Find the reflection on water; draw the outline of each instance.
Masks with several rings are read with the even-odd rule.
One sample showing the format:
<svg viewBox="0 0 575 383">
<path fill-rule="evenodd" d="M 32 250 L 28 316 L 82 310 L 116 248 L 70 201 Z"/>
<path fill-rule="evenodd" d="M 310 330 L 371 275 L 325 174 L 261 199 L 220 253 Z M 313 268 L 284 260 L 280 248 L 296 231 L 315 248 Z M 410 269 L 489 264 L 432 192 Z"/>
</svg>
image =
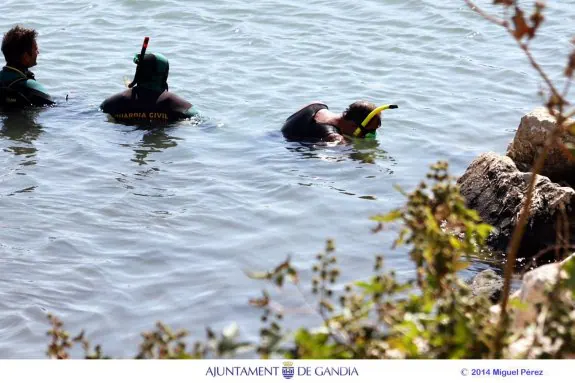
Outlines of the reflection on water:
<svg viewBox="0 0 575 383">
<path fill-rule="evenodd" d="M 33 165 L 36 163 L 33 159 L 37 150 L 34 145 L 34 141 L 39 137 L 43 130 L 43 128 L 36 120 L 39 114 L 40 109 L 32 109 L 24 111 L 13 111 L 0 113 L 0 137 L 11 141 L 4 150 L 9 151 L 17 155 L 25 156 L 26 160 L 21 165 Z"/>
<path fill-rule="evenodd" d="M 359 196 L 355 193 L 347 191 L 347 190 L 329 185 L 335 182 L 333 182 L 324 180 L 316 178 L 313 180 L 316 182 L 298 182 L 297 184 L 301 186 L 312 187 L 320 186 L 321 187 L 326 187 L 331 190 L 333 190 L 345 195 L 353 196 L 357 196 L 357 198 L 368 200 L 377 200 L 377 197 L 372 195 L 359 195 Z M 306 178 L 306 176 L 300 175 L 301 178 Z"/>
<path fill-rule="evenodd" d="M 108 115 L 108 121 L 126 126 L 135 127 L 134 131 L 139 132 L 143 132 L 143 136 L 141 141 L 135 145 L 127 144 L 121 144 L 121 146 L 126 146 L 133 147 L 135 155 L 132 161 L 140 165 L 145 165 L 149 162 L 154 162 L 154 160 L 147 159 L 150 153 L 155 153 L 163 151 L 165 149 L 177 146 L 177 142 L 180 138 L 172 136 L 168 133 L 174 129 L 183 129 L 182 125 L 188 126 L 197 126 L 209 120 L 204 116 L 199 114 L 191 118 L 167 124 L 156 125 L 153 121 L 143 122 L 133 122 L 117 121 L 112 117 Z"/>
<path fill-rule="evenodd" d="M 289 253 L 304 267 L 329 236 L 335 235 L 339 248 L 350 252 L 340 260 L 351 280 L 363 280 L 374 254 L 391 244 L 387 237 L 379 243 L 364 226 L 372 214 L 393 210 L 404 200 L 392 185 L 412 186 L 425 172 L 422 163 L 433 163 L 438 157 L 454 161 L 454 172 L 460 173 L 482 151 L 504 151 L 514 134 L 504 127 L 516 127 L 520 117 L 539 101 L 529 67 L 521 52 L 485 37 L 485 23 L 452 1 L 371 1 L 370 7 L 352 6 L 343 1 L 306 3 L 294 0 L 262 1 L 44 1 L 2 1 L 0 23 L 6 32 L 14 19 L 36 20 L 44 52 L 36 74 L 52 95 L 60 95 L 59 107 L 39 112 L 42 128 L 5 128 L 0 114 L 0 206 L 2 210 L 0 254 L 16 261 L 1 264 L 0 317 L 11 320 L 0 323 L 0 356 L 15 358 L 44 357 L 46 322 L 38 308 L 51 308 L 95 334 L 110 356 L 132 357 L 129 347 L 134 329 L 147 329 L 154 321 L 168 318 L 173 326 L 183 328 L 195 323 L 223 329 L 231 318 L 241 318 L 248 339 L 257 339 L 260 323 L 248 305 L 235 304 L 224 297 L 253 296 L 254 284 L 237 270 L 254 266 L 273 267 Z M 152 33 L 150 49 L 169 52 L 174 90 L 211 116 L 213 123 L 195 128 L 187 120 L 163 131 L 145 131 L 106 122 L 106 115 L 97 109 L 104 99 L 122 89 L 122 75 L 132 78 L 135 67 L 128 62 L 138 51 L 145 31 Z M 281 125 L 290 109 L 306 100 L 323 99 L 339 111 L 356 98 L 376 100 L 384 98 L 400 103 L 400 113 L 392 112 L 376 142 L 358 140 L 338 147 L 310 147 L 282 141 Z M 561 72 L 553 37 L 569 34 L 569 22 L 555 25 L 538 55 L 554 74 Z M 403 278 L 415 273 L 405 249 L 392 252 L 386 261 Z M 562 20 L 572 20 L 575 8 L 566 1 L 548 9 Z M 21 166 L 27 154 L 15 155 L 9 146 L 38 150 L 33 158 L 40 166 Z M 317 318 L 286 318 L 286 327 L 314 326 Z M 308 36 L 318 36 L 324 49 Z M 144 4 L 147 12 L 134 12 Z M 385 25 L 366 21 L 385 20 Z"/>
<path fill-rule="evenodd" d="M 354 139 L 349 153 L 349 157 L 354 160 L 364 163 L 375 164 L 376 160 L 380 160 L 389 161 L 395 164 L 396 162 L 393 157 L 389 156 L 387 152 L 379 147 L 379 141 L 376 139 Z"/>
<path fill-rule="evenodd" d="M 384 173 L 393 174 L 393 170 L 389 167 L 381 166 L 383 160 L 383 164 L 389 163 L 392 165 L 396 165 L 396 160 L 385 151 L 379 147 L 379 142 L 375 139 L 365 139 L 355 138 L 345 145 L 327 145 L 323 143 L 295 142 L 287 142 L 286 149 L 293 153 L 296 153 L 305 159 L 317 159 L 329 162 L 344 162 L 350 160 L 359 162 L 363 164 L 378 165 Z M 315 176 L 311 177 L 300 173 L 299 177 L 307 179 L 305 182 L 297 182 L 301 186 L 313 187 L 318 186 L 327 188 L 349 196 L 355 196 L 360 199 L 369 200 L 377 200 L 377 197 L 372 195 L 363 195 L 351 192 L 342 188 L 333 186 L 334 181 L 321 179 Z M 373 175 L 365 178 L 375 178 Z M 313 182 L 307 182 L 310 177 Z"/>
<path fill-rule="evenodd" d="M 319 159 L 334 162 L 341 162 L 349 159 L 367 164 L 375 164 L 377 160 L 382 160 L 396 165 L 396 160 L 392 157 L 384 150 L 380 148 L 378 139 L 362 139 L 356 138 L 346 145 L 339 145 L 333 146 L 315 143 L 297 142 L 289 142 L 286 149 L 292 152 L 297 153 L 303 158 L 308 159 Z M 391 169 L 387 169 L 389 173 L 393 173 Z"/>
<path fill-rule="evenodd" d="M 135 132 L 143 132 L 143 136 L 139 142 L 131 144 L 121 144 L 121 146 L 133 148 L 134 156 L 131 161 L 136 163 L 140 166 L 155 162 L 155 160 L 147 157 L 152 153 L 159 153 L 166 149 L 177 146 L 177 142 L 180 138 L 171 136 L 165 128 L 158 128 L 149 130 L 140 128 Z M 174 196 L 165 188 L 149 182 L 148 178 L 153 175 L 159 172 L 160 168 L 156 166 L 151 166 L 147 167 L 139 167 L 137 172 L 130 174 L 119 172 L 116 180 L 119 182 L 134 195 L 144 197 L 161 197 Z"/>
<path fill-rule="evenodd" d="M 149 154 L 163 151 L 165 149 L 177 146 L 177 141 L 179 138 L 171 136 L 167 133 L 165 129 L 159 128 L 146 131 L 145 132 L 141 140 L 134 149 L 134 158 L 131 160 L 141 165 L 145 165 L 149 162 L 154 162 L 154 160 L 146 160 Z"/>
<path fill-rule="evenodd" d="M 34 192 L 32 191 L 36 190 L 37 186 L 32 186 L 19 190 L 15 191 L 11 193 L 7 194 L 7 196 L 13 196 L 17 194 L 23 193 Z"/>
</svg>

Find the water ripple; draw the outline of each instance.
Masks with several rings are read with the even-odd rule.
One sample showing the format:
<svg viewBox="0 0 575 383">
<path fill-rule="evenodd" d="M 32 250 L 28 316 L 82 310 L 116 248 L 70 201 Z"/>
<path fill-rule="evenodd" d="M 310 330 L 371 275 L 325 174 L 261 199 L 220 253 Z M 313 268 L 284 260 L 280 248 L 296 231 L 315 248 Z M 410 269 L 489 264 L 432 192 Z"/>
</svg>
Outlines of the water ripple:
<svg viewBox="0 0 575 383">
<path fill-rule="evenodd" d="M 106 352 L 116 356 L 134 356 L 140 331 L 149 330 L 158 318 L 175 327 L 222 327 L 237 319 L 249 339 L 257 337 L 258 318 L 246 302 L 262 286 L 247 279 L 242 270 L 271 268 L 291 253 L 297 266 L 307 273 L 326 238 L 335 238 L 342 267 L 350 278 L 360 279 L 370 272 L 372 255 L 383 252 L 402 278 L 414 273 L 403 249 L 389 250 L 395 233 L 371 234 L 370 216 L 398 207 L 404 201 L 392 186 L 415 187 L 436 159 L 449 159 L 454 173 L 459 174 L 482 151 L 504 151 L 522 115 L 540 102 L 537 93 L 539 83 L 522 54 L 502 30 L 482 20 L 460 2 L 399 0 L 349 2 L 341 0 L 299 0 L 202 2 L 177 0 L 61 1 L 4 0 L 0 20 L 0 31 L 22 22 L 39 30 L 40 57 L 33 72 L 58 100 L 58 107 L 17 115 L 0 114 L 0 270 L 0 358 L 44 358 L 47 311 L 60 315 L 73 333 L 84 328 L 95 342 L 104 344 Z M 97 109 L 104 98 L 125 89 L 123 79 L 134 76 L 133 55 L 139 51 L 143 36 L 151 36 L 149 51 L 164 53 L 170 60 L 170 89 L 195 104 L 204 116 L 200 121 L 181 123 L 163 130 L 147 131 L 112 123 Z M 287 116 L 310 101 L 321 99 L 336 113 L 358 98 L 401 105 L 399 109 L 386 112 L 376 141 L 329 148 L 285 142 L 278 130 Z M 575 14 L 572 5 L 553 1 L 533 52 L 553 77 L 559 80 Z M 289 318 L 291 327 L 300 324 L 316 325 L 313 315 Z M 301 305 L 300 295 L 285 298 Z M 486 267 L 479 261 L 469 272 Z"/>
</svg>

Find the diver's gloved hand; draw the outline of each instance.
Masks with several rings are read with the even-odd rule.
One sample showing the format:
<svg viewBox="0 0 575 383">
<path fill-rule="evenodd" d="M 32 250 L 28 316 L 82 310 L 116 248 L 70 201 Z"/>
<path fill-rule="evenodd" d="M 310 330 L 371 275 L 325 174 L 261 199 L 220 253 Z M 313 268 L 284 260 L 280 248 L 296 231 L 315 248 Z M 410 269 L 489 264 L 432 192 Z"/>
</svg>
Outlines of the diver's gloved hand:
<svg viewBox="0 0 575 383">
<path fill-rule="evenodd" d="M 199 110 L 192 105 L 190 108 L 183 113 L 186 117 L 186 118 L 190 118 L 198 116 L 200 116 L 200 114 Z"/>
</svg>

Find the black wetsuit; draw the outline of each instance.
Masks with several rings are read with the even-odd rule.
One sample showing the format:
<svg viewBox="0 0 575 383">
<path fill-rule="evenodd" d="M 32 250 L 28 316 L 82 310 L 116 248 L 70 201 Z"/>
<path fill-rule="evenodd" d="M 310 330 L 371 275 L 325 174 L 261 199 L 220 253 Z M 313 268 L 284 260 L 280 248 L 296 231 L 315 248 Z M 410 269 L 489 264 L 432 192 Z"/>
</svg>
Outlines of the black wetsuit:
<svg viewBox="0 0 575 383">
<path fill-rule="evenodd" d="M 51 95 L 47 94 L 43 86 L 35 80 L 33 73 L 27 69 L 9 66 L 4 66 L 0 72 L 0 107 L 9 108 L 20 108 L 28 106 L 44 106 L 54 104 Z"/>
<path fill-rule="evenodd" d="M 302 141 L 320 141 L 325 139 L 332 134 L 339 134 L 338 129 L 333 125 L 317 123 L 314 118 L 315 114 L 320 110 L 324 109 L 328 109 L 327 105 L 318 103 L 314 103 L 305 107 L 292 115 L 287 119 L 282 128 L 282 132 L 285 138 L 289 140 Z"/>
<path fill-rule="evenodd" d="M 157 124 L 168 123 L 183 119 L 192 117 L 197 114 L 191 103 L 168 91 L 157 91 L 137 86 L 117 94 L 110 97 L 103 102 L 100 107 L 104 113 L 109 114 L 118 121 L 126 123 L 136 123 L 149 122 Z"/>
</svg>

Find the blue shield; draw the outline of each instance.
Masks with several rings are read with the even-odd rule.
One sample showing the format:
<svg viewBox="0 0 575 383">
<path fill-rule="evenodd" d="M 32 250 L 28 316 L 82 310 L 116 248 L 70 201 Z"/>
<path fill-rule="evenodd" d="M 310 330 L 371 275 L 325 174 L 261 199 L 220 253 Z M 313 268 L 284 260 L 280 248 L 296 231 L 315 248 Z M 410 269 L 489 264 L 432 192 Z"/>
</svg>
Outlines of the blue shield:
<svg viewBox="0 0 575 383">
<path fill-rule="evenodd" d="M 287 379 L 291 379 L 294 375 L 295 368 L 293 367 L 283 367 L 282 369 L 282 373 L 283 377 Z"/>
</svg>

